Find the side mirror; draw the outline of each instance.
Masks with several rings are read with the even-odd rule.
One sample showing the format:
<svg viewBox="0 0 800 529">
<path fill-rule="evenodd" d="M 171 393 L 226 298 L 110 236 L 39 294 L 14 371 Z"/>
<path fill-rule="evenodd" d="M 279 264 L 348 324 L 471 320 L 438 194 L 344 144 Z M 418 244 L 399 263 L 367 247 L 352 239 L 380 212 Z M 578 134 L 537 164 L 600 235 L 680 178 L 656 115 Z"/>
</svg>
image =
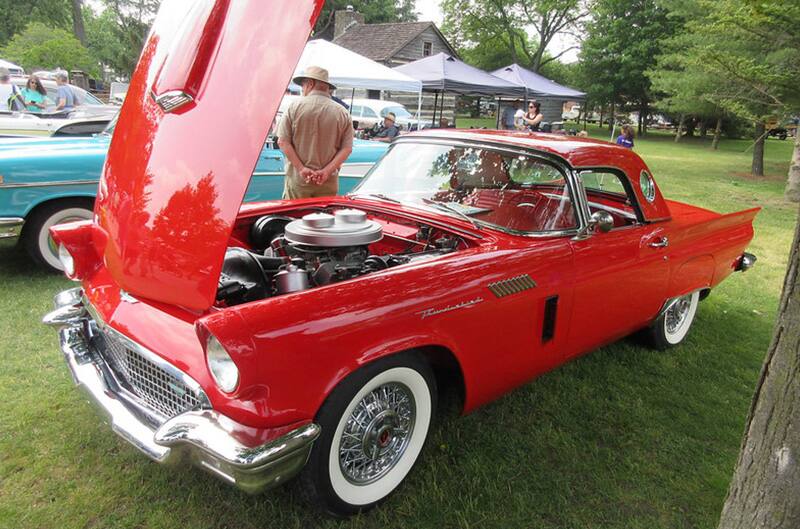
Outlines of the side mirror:
<svg viewBox="0 0 800 529">
<path fill-rule="evenodd" d="M 606 211 L 599 210 L 593 213 L 590 220 L 589 225 L 590 229 L 596 230 L 605 233 L 611 230 L 614 226 L 614 220 L 611 214 Z"/>
</svg>

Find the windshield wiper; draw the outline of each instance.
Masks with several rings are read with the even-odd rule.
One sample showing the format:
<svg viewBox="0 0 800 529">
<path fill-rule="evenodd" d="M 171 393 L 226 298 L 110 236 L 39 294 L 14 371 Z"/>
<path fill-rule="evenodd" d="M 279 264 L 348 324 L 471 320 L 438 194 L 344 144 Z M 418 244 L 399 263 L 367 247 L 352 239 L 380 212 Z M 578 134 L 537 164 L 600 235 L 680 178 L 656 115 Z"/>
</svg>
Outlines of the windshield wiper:
<svg viewBox="0 0 800 529">
<path fill-rule="evenodd" d="M 447 203 L 439 202 L 435 201 L 422 197 L 422 202 L 435 208 L 435 209 L 447 211 L 451 212 L 456 214 L 470 223 L 477 230 L 482 230 L 482 228 L 477 221 L 462 211 L 455 207 Z"/>
<path fill-rule="evenodd" d="M 399 200 L 389 197 L 383 194 L 377 193 L 367 193 L 363 194 L 353 193 L 349 193 L 346 195 L 349 199 L 355 196 L 363 196 L 374 197 L 386 201 L 392 202 L 398 204 L 402 204 Z"/>
</svg>

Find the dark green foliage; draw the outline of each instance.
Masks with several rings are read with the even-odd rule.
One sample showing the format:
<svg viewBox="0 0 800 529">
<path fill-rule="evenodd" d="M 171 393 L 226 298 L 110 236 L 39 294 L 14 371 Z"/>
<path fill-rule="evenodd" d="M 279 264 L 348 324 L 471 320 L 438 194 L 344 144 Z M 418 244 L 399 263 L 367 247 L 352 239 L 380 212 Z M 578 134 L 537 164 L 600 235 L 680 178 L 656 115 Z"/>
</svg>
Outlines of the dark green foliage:
<svg viewBox="0 0 800 529">
<path fill-rule="evenodd" d="M 86 48 L 67 30 L 48 27 L 41 23 L 36 22 L 28 25 L 25 30 L 15 35 L 12 39 L 4 48 L 0 49 L 0 56 L 20 65 L 30 72 L 39 69 L 49 69 L 58 68 L 68 71 L 75 69 L 82 70 L 96 77 L 99 73 L 99 66 L 96 60 Z"/>
<path fill-rule="evenodd" d="M 50 27 L 62 28 L 67 29 L 71 24 L 70 4 L 64 0 L 0 0 L 0 46 L 6 45 L 16 33 L 22 32 L 30 22 L 40 22 Z"/>
<path fill-rule="evenodd" d="M 646 114 L 653 99 L 650 79 L 645 72 L 652 68 L 656 57 L 662 50 L 665 41 L 672 36 L 680 26 L 680 20 L 670 14 L 660 3 L 653 0 L 595 0 L 592 6 L 592 18 L 586 25 L 586 36 L 581 53 L 582 75 L 591 100 L 603 104 L 627 104 Z"/>
<path fill-rule="evenodd" d="M 514 63 L 538 72 L 543 65 L 555 60 L 558 56 L 547 55 L 546 50 L 555 35 L 574 29 L 586 14 L 583 0 L 443 0 L 441 6 L 445 17 L 443 31 L 467 61 L 483 69 L 490 69 Z"/>
</svg>

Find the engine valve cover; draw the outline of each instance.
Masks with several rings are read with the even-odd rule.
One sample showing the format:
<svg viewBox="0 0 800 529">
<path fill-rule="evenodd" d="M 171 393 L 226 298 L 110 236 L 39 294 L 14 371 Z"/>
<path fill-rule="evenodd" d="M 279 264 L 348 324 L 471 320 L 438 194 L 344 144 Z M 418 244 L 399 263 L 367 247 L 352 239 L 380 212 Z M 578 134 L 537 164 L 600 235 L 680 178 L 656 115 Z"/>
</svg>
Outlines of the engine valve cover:
<svg viewBox="0 0 800 529">
<path fill-rule="evenodd" d="M 335 211 L 333 215 L 326 213 L 311 213 L 286 225 L 284 238 L 291 243 L 319 247 L 342 247 L 367 245 L 381 240 L 383 234 L 381 225 L 374 221 L 368 220 L 365 211 L 353 209 L 343 209 Z"/>
</svg>

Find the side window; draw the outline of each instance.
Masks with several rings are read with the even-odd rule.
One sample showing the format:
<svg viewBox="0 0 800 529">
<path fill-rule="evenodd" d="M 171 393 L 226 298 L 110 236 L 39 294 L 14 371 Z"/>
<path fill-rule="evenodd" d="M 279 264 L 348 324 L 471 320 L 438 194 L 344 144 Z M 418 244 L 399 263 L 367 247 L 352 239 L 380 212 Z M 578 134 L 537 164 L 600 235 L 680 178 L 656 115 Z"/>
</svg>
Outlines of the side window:
<svg viewBox="0 0 800 529">
<path fill-rule="evenodd" d="M 636 198 L 629 192 L 619 173 L 611 171 L 596 170 L 580 171 L 581 180 L 587 197 L 590 215 L 599 209 L 610 213 L 614 219 L 614 228 L 636 224 L 640 217 L 637 213 Z"/>
<path fill-rule="evenodd" d="M 376 118 L 378 117 L 376 113 L 370 108 L 365 106 L 364 108 L 363 106 L 363 117 Z"/>
<path fill-rule="evenodd" d="M 555 167 L 543 163 L 527 156 L 519 156 L 511 159 L 508 169 L 510 180 L 515 184 L 523 186 L 539 185 L 544 184 L 564 184 L 564 177 Z"/>
<path fill-rule="evenodd" d="M 360 105 L 352 105 L 350 111 L 351 111 L 351 115 L 355 117 L 360 117 L 362 114 L 363 107 Z"/>
</svg>

